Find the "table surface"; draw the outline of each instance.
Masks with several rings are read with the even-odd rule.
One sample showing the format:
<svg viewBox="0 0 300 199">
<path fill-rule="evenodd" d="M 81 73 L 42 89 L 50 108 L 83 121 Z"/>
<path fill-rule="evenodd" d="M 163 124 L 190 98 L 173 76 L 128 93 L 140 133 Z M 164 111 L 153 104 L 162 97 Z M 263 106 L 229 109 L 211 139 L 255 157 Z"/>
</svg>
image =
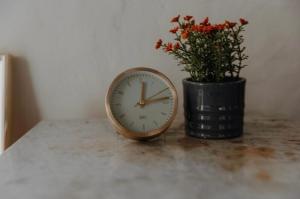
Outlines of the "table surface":
<svg viewBox="0 0 300 199">
<path fill-rule="evenodd" d="M 42 121 L 9 149 L 0 158 L 0 188 L 1 198 L 10 199 L 20 198 L 25 199 L 91 199 L 142 199 L 154 198 L 171 199 L 187 199 L 191 198 L 254 199 L 258 198 L 269 199 L 300 199 L 300 127 L 299 123 L 276 118 L 254 116 L 246 118 L 245 127 L 245 133 L 243 137 L 229 140 L 202 140 L 188 137 L 184 135 L 183 125 L 174 126 L 165 134 L 159 138 L 150 142 L 139 142 L 126 139 L 114 132 L 106 119 L 62 121 Z"/>
</svg>

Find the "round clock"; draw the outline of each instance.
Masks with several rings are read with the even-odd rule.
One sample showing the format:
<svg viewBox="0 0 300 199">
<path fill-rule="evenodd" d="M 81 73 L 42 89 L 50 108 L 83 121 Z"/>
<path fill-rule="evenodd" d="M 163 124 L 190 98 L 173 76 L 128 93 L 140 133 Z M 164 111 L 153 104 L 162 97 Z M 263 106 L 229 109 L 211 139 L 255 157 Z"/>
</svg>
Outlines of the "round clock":
<svg viewBox="0 0 300 199">
<path fill-rule="evenodd" d="M 174 86 L 168 78 L 160 72 L 150 68 L 140 67 L 127 70 L 116 77 L 113 81 L 107 93 L 105 103 L 107 115 L 115 128 L 118 132 L 128 138 L 139 140 L 146 140 L 160 135 L 170 126 L 175 117 L 177 109 L 177 94 Z"/>
</svg>

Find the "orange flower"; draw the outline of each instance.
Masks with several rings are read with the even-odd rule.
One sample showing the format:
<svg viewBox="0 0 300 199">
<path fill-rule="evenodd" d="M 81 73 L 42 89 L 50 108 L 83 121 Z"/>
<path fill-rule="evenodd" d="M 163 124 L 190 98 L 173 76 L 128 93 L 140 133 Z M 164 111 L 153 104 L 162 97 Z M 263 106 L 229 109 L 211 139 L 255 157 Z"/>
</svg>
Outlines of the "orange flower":
<svg viewBox="0 0 300 199">
<path fill-rule="evenodd" d="M 207 16 L 201 23 L 203 25 L 208 25 L 209 19 Z"/>
<path fill-rule="evenodd" d="M 217 24 L 216 26 L 215 24 L 215 29 L 218 30 L 224 30 L 225 26 L 224 24 Z"/>
<path fill-rule="evenodd" d="M 176 50 L 180 48 L 180 45 L 178 41 L 174 46 L 174 50 Z"/>
<path fill-rule="evenodd" d="M 160 48 L 162 44 L 162 40 L 160 38 L 156 43 L 155 48 L 158 49 Z"/>
<path fill-rule="evenodd" d="M 226 20 L 225 23 L 226 27 L 228 28 L 232 28 L 237 24 L 234 22 L 230 22 Z"/>
<path fill-rule="evenodd" d="M 210 25 L 203 27 L 203 32 L 208 33 L 209 33 L 214 30 L 214 27 Z"/>
<path fill-rule="evenodd" d="M 181 27 L 182 29 L 186 29 L 189 25 L 188 23 L 182 23 Z"/>
<path fill-rule="evenodd" d="M 187 16 L 184 17 L 184 20 L 188 21 L 192 18 L 194 17 L 192 16 L 187 15 Z"/>
<path fill-rule="evenodd" d="M 197 25 L 192 25 L 191 28 L 192 31 L 199 31 L 199 26 Z"/>
<path fill-rule="evenodd" d="M 181 33 L 181 37 L 184 39 L 187 39 L 189 36 L 189 31 L 187 29 L 185 30 Z"/>
<path fill-rule="evenodd" d="M 172 51 L 173 47 L 173 44 L 169 42 L 166 46 L 164 50 L 166 51 L 164 52 L 167 52 Z"/>
<path fill-rule="evenodd" d="M 178 22 L 180 17 L 180 15 L 177 16 L 171 19 L 172 24 L 174 22 Z"/>
<path fill-rule="evenodd" d="M 174 27 L 176 28 L 170 29 L 172 30 L 168 31 L 174 34 L 178 31 L 179 27 Z"/>
<path fill-rule="evenodd" d="M 248 24 L 248 21 L 242 18 L 240 18 L 240 21 L 241 25 L 244 25 Z"/>
</svg>

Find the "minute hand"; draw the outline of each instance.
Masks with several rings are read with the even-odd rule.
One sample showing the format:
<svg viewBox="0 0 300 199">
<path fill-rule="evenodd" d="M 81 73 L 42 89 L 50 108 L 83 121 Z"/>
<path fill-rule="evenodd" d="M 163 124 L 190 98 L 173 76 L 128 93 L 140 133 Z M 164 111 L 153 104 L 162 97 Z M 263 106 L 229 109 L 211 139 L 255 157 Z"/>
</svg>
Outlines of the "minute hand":
<svg viewBox="0 0 300 199">
<path fill-rule="evenodd" d="M 160 97 L 162 98 L 158 98 L 150 100 L 149 99 L 145 100 L 145 105 L 156 102 L 166 100 L 170 98 L 168 97 Z"/>
<path fill-rule="evenodd" d="M 170 89 L 168 87 L 160 91 L 146 99 L 147 100 L 149 100 L 155 97 L 163 92 L 168 89 Z"/>
</svg>

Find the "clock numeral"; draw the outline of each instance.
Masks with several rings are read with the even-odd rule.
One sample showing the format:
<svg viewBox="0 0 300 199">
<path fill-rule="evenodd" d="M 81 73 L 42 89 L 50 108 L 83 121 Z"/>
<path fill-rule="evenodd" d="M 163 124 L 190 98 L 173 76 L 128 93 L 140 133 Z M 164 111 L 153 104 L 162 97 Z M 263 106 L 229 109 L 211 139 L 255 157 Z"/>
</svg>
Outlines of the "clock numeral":
<svg viewBox="0 0 300 199">
<path fill-rule="evenodd" d="M 123 95 L 125 93 L 122 91 L 117 91 L 118 94 Z"/>
<path fill-rule="evenodd" d="M 139 119 L 145 119 L 148 118 L 144 115 L 139 115 Z"/>
<path fill-rule="evenodd" d="M 161 112 L 162 115 L 168 115 L 164 112 Z"/>
<path fill-rule="evenodd" d="M 129 126 L 133 126 L 134 124 L 133 120 L 129 125 Z"/>
<path fill-rule="evenodd" d="M 157 126 L 158 126 L 158 124 L 154 119 L 153 123 Z"/>
<path fill-rule="evenodd" d="M 125 114 L 122 114 L 119 116 L 121 119 L 125 117 Z"/>
</svg>

